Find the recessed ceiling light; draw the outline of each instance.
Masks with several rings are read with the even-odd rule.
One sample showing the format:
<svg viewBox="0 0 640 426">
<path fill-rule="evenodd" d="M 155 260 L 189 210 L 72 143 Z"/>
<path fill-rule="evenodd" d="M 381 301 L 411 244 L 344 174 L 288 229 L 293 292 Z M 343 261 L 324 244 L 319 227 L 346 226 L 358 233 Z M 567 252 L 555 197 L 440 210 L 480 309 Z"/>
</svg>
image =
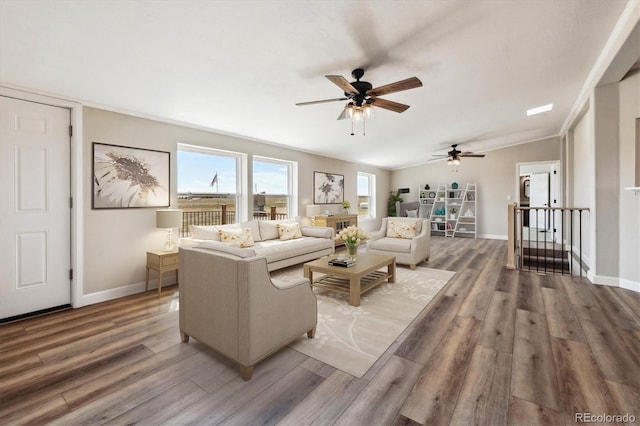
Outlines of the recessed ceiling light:
<svg viewBox="0 0 640 426">
<path fill-rule="evenodd" d="M 527 116 L 530 116 L 550 111 L 553 109 L 553 104 L 549 104 L 530 109 L 527 110 Z"/>
</svg>

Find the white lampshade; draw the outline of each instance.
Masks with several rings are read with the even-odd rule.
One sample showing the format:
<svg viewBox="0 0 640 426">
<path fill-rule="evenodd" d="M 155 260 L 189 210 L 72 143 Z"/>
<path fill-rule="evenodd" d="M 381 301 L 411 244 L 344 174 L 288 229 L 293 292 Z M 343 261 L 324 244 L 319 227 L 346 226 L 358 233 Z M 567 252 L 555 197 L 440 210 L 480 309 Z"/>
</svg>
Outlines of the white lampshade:
<svg viewBox="0 0 640 426">
<path fill-rule="evenodd" d="M 312 217 L 319 216 L 320 214 L 320 206 L 318 205 L 307 205 L 306 208 L 306 216 L 308 217 Z"/>
<path fill-rule="evenodd" d="M 182 210 L 178 209 L 164 209 L 156 211 L 156 228 L 180 228 L 182 225 Z"/>
</svg>

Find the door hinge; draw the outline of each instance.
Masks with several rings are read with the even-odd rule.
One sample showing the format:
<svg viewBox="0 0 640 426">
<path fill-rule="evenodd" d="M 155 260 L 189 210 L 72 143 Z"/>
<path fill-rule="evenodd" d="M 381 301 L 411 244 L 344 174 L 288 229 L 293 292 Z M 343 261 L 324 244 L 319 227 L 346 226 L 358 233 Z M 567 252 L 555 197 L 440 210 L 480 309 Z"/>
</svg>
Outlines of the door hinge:
<svg viewBox="0 0 640 426">
<path fill-rule="evenodd" d="M 69 125 L 69 136 L 72 137 L 73 135 L 73 126 L 71 125 Z"/>
<path fill-rule="evenodd" d="M 73 280 L 73 269 L 70 269 L 69 272 L 69 279 L 72 280 Z"/>
<path fill-rule="evenodd" d="M 73 209 L 73 197 L 70 197 L 70 208 Z"/>
</svg>

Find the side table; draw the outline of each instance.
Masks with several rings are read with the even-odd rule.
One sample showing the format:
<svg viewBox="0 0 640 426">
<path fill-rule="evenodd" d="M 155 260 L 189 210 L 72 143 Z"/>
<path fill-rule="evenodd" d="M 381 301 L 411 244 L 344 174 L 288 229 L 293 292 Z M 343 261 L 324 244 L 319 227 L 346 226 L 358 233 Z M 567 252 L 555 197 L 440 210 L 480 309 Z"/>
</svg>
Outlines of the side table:
<svg viewBox="0 0 640 426">
<path fill-rule="evenodd" d="M 175 270 L 176 278 L 176 283 L 178 283 L 178 251 L 147 251 L 146 276 L 145 292 L 148 290 L 150 270 L 151 269 L 159 273 L 157 278 L 158 284 L 157 288 L 159 297 L 161 295 L 162 287 L 162 273 Z"/>
</svg>

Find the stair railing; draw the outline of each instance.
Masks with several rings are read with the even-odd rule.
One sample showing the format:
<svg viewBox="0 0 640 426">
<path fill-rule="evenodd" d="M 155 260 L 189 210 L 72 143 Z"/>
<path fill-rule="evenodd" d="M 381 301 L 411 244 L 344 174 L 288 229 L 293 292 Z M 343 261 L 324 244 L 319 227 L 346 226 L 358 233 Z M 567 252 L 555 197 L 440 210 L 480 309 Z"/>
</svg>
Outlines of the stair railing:
<svg viewBox="0 0 640 426">
<path fill-rule="evenodd" d="M 533 271 L 541 273 L 548 273 L 574 275 L 582 275 L 588 268 L 583 250 L 583 225 L 588 229 L 588 208 L 566 207 L 523 207 L 514 203 L 508 205 L 508 243 L 507 268 Z"/>
</svg>

